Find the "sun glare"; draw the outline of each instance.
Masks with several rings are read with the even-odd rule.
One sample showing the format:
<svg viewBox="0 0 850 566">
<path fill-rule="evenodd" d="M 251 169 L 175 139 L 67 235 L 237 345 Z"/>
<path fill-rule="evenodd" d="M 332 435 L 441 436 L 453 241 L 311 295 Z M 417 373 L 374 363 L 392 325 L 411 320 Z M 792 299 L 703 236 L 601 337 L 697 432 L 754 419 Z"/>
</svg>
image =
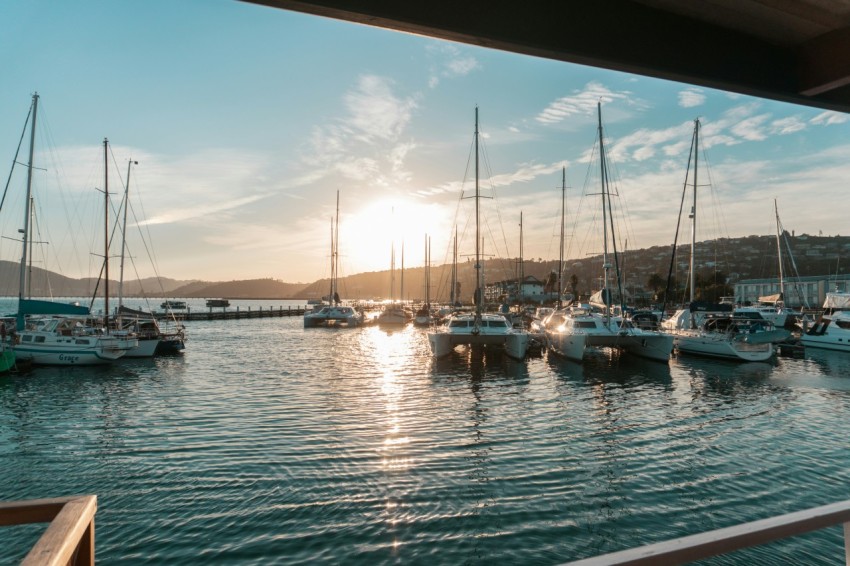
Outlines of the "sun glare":
<svg viewBox="0 0 850 566">
<path fill-rule="evenodd" d="M 417 267 L 424 265 L 424 247 L 426 234 L 432 239 L 432 259 L 438 255 L 436 251 L 448 239 L 449 227 L 445 218 L 451 218 L 451 212 L 447 213 L 438 205 L 403 199 L 386 199 L 365 204 L 348 217 L 343 216 L 340 228 L 340 256 L 349 273 L 388 270 L 391 263 L 391 249 L 395 249 L 395 268 L 401 269 L 402 243 L 404 248 L 405 267 Z"/>
</svg>

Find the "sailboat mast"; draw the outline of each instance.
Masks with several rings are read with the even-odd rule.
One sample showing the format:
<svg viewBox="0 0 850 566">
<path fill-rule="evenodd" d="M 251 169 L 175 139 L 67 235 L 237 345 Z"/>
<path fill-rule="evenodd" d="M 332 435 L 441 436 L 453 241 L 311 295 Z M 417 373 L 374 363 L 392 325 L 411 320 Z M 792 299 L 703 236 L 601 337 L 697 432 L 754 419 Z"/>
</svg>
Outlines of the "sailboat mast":
<svg viewBox="0 0 850 566">
<path fill-rule="evenodd" d="M 336 216 L 331 221 L 331 241 L 332 245 L 331 256 L 331 271 L 330 304 L 337 304 L 338 290 L 338 237 L 339 231 L 338 227 L 339 223 L 339 191 L 337 191 L 336 208 Z"/>
<path fill-rule="evenodd" d="M 517 295 L 518 303 L 521 305 L 523 301 L 523 286 L 524 276 L 523 253 L 523 213 L 521 210 L 520 217 L 520 224 L 519 222 L 520 234 L 519 249 L 518 276 Z"/>
<path fill-rule="evenodd" d="M 457 301 L 457 296 L 456 294 L 457 286 L 457 228 L 456 227 L 453 243 L 453 256 L 451 278 L 450 301 L 453 309 Z"/>
<path fill-rule="evenodd" d="M 401 267 L 400 290 L 400 298 L 403 304 L 405 299 L 404 296 L 404 241 L 402 241 L 401 248 Z"/>
<path fill-rule="evenodd" d="M 691 253 L 689 267 L 689 290 L 690 302 L 695 301 L 695 256 L 696 224 L 697 192 L 698 183 L 697 179 L 698 171 L 698 153 L 699 133 L 700 121 L 695 119 L 694 136 L 694 160 L 693 193 L 693 200 L 691 212 Z"/>
<path fill-rule="evenodd" d="M 124 200 L 124 206 L 122 230 L 122 240 L 119 283 L 118 294 L 118 328 L 121 329 L 121 308 L 123 304 L 124 265 L 126 248 L 126 231 L 129 203 L 129 188 L 130 184 L 131 164 L 139 164 L 130 159 L 128 162 L 128 171 L 126 181 Z"/>
<path fill-rule="evenodd" d="M 32 191 L 32 175 L 34 159 L 34 150 L 37 109 L 39 96 L 36 92 L 32 97 L 33 103 L 29 156 L 27 179 L 27 189 L 25 205 L 24 226 L 22 234 L 22 253 L 20 269 L 19 294 L 19 301 L 23 300 L 27 283 L 26 278 L 27 255 L 29 240 L 30 222 Z"/>
<path fill-rule="evenodd" d="M 108 216 L 109 202 L 108 179 L 108 139 L 105 137 L 103 142 L 104 148 L 104 216 L 105 220 L 104 225 L 104 311 L 104 323 L 107 334 L 109 331 L 108 325 L 109 307 L 109 235 Z"/>
<path fill-rule="evenodd" d="M 608 216 L 606 203 L 607 201 L 607 184 L 605 155 L 602 124 L 601 117 L 601 102 L 598 102 L 598 130 L 600 154 L 600 173 L 602 200 L 603 238 L 603 275 L 604 275 L 602 292 L 605 305 L 606 318 L 610 318 L 609 292 L 608 288 L 609 284 L 609 274 L 610 264 L 608 258 L 608 239 L 607 241 L 608 228 L 607 224 Z"/>
<path fill-rule="evenodd" d="M 480 323 L 482 310 L 483 294 L 481 289 L 480 238 L 480 218 L 479 199 L 480 195 L 479 190 L 479 133 L 478 108 L 476 105 L 475 112 L 475 131 L 474 135 L 475 145 L 475 207 L 476 229 L 476 258 L 475 262 L 476 278 L 475 300 L 476 306 L 476 326 Z"/>
<path fill-rule="evenodd" d="M 785 296 L 784 291 L 784 286 L 783 265 L 781 247 L 781 226 L 779 217 L 777 200 L 774 198 L 777 233 L 776 231 L 777 251 L 779 270 L 778 269 L 779 277 L 780 299 L 784 301 Z"/>
<path fill-rule="evenodd" d="M 565 166 L 562 170 L 562 196 L 561 211 L 560 234 L 559 256 L 558 273 L 557 308 L 562 309 L 562 303 L 561 299 L 563 287 L 562 277 L 563 271 L 564 254 L 565 208 Z"/>
</svg>

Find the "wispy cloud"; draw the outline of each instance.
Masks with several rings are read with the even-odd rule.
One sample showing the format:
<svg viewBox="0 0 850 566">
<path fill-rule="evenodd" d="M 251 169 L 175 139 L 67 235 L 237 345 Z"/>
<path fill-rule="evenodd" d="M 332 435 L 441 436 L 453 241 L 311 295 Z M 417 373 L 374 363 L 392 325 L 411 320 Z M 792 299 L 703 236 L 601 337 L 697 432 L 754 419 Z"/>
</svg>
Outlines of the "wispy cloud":
<svg viewBox="0 0 850 566">
<path fill-rule="evenodd" d="M 400 134 L 410 121 L 412 112 L 416 107 L 415 101 L 411 98 L 401 98 L 395 95 L 392 89 L 393 84 L 391 80 L 373 75 L 365 75 L 360 78 L 355 89 L 347 93 L 344 97 L 345 106 L 349 112 L 349 116 L 346 121 L 353 129 L 358 137 L 369 143 L 375 139 L 390 140 L 397 139 Z"/>
<path fill-rule="evenodd" d="M 428 45 L 427 52 L 435 61 L 431 67 L 428 84 L 431 89 L 436 88 L 443 78 L 453 78 L 465 76 L 482 68 L 476 57 L 463 52 L 459 47 L 451 44 L 434 42 Z"/>
<path fill-rule="evenodd" d="M 305 184 L 314 184 L 334 175 L 339 175 L 345 179 L 375 186 L 388 186 L 407 180 L 411 177 L 404 164 L 405 158 L 416 144 L 410 139 L 401 139 L 409 124 L 418 105 L 414 96 L 399 96 L 395 91 L 397 85 L 392 80 L 374 75 L 362 75 L 352 89 L 343 95 L 345 114 L 331 123 L 316 126 L 313 130 L 310 145 L 302 156 L 302 162 L 310 169 L 297 176 L 297 182 Z"/>
<path fill-rule="evenodd" d="M 559 123 L 572 116 L 593 114 L 599 102 L 607 103 L 617 100 L 628 100 L 631 93 L 627 91 L 615 92 L 598 82 L 592 82 L 587 84 L 583 90 L 575 92 L 571 95 L 560 98 L 552 102 L 536 116 L 536 120 L 541 123 L 547 125 Z"/>
<path fill-rule="evenodd" d="M 702 89 L 691 87 L 679 92 L 678 97 L 680 106 L 684 108 L 691 108 L 704 104 L 706 97 Z"/>
<path fill-rule="evenodd" d="M 770 133 L 777 135 L 787 135 L 804 130 L 807 126 L 805 122 L 797 116 L 790 116 L 790 117 L 774 120 L 771 124 Z"/>
<path fill-rule="evenodd" d="M 850 118 L 847 114 L 830 111 L 824 111 L 810 120 L 810 123 L 817 125 L 822 125 L 826 126 L 840 124 L 847 122 Z"/>
</svg>

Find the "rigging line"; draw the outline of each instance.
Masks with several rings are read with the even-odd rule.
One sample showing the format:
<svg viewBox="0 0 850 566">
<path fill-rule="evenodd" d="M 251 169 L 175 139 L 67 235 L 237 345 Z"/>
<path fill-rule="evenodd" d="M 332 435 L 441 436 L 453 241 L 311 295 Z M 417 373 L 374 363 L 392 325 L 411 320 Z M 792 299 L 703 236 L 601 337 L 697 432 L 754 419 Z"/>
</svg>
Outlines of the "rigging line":
<svg viewBox="0 0 850 566">
<path fill-rule="evenodd" d="M 18 158 L 21 147 L 27 130 L 27 126 L 33 109 L 33 104 L 32 101 L 27 115 L 25 121 L 21 136 L 15 154 L 6 184 L 3 192 L 2 199 L 0 199 L 0 210 L 2 210 L 7 194 L 13 174 Z"/>
<path fill-rule="evenodd" d="M 697 134 L 698 122 L 695 121 L 694 134 L 693 132 L 683 187 L 673 244 L 672 247 L 671 260 L 668 272 L 661 312 L 661 319 L 662 321 L 666 310 L 668 296 L 675 262 L 677 254 L 677 243 L 680 230 L 683 209 L 688 186 L 688 181 L 691 169 L 692 159 L 697 148 L 695 146 L 697 138 Z M 694 214 L 696 214 L 696 210 L 693 210 Z"/>
</svg>

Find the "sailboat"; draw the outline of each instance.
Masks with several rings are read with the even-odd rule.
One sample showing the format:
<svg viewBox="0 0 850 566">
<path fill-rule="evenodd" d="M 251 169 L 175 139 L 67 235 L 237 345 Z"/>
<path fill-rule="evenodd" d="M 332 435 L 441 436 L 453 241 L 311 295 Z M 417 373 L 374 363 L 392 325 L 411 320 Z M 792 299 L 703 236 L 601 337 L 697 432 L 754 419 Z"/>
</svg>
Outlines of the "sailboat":
<svg viewBox="0 0 850 566">
<path fill-rule="evenodd" d="M 698 168 L 700 121 L 695 119 L 689 162 L 693 164 L 692 203 L 690 214 L 691 224 L 691 235 L 689 273 L 689 304 L 687 308 L 680 309 L 668 320 L 662 322 L 661 328 L 673 335 L 676 349 L 680 353 L 722 358 L 738 361 L 766 361 L 775 354 L 774 343 L 785 339 L 791 334 L 786 331 L 775 329 L 770 321 L 731 316 L 731 305 L 713 305 L 695 301 L 695 258 L 696 240 Z M 686 180 L 682 196 L 689 186 Z"/>
<path fill-rule="evenodd" d="M 304 314 L 304 328 L 345 326 L 350 327 L 360 326 L 363 322 L 363 314 L 351 306 L 342 304 L 338 290 L 338 271 L 339 207 L 339 190 L 337 192 L 335 219 L 331 220 L 331 267 L 330 290 L 328 298 L 330 304 Z"/>
<path fill-rule="evenodd" d="M 532 323 L 532 328 L 543 332 L 548 350 L 555 354 L 578 362 L 583 358 L 587 340 L 587 334 L 575 332 L 566 327 L 567 312 L 563 311 L 563 305 L 561 300 L 563 287 L 562 278 L 564 259 L 565 214 L 566 210 L 566 170 L 565 166 L 562 170 L 562 188 L 559 253 L 558 274 L 557 280 L 558 290 L 557 308 L 539 320 Z"/>
<path fill-rule="evenodd" d="M 16 319 L 16 330 L 12 345 L 17 359 L 30 361 L 35 364 L 56 365 L 94 365 L 111 363 L 125 355 L 133 341 L 125 341 L 104 333 L 102 328 L 91 326 L 90 309 L 82 306 L 32 299 L 25 296 L 27 285 L 27 267 L 31 227 L 30 222 L 32 195 L 32 178 L 36 123 L 39 96 L 36 92 L 33 96 L 31 112 L 31 128 L 24 219 L 24 227 L 21 231 L 22 237 L 22 253 L 20 265 L 18 308 Z"/>
<path fill-rule="evenodd" d="M 124 271 L 127 243 L 126 231 L 128 218 L 130 178 L 133 164 L 138 165 L 137 161 L 130 159 L 128 163 L 126 183 L 123 200 L 123 215 L 121 255 L 118 294 L 118 305 L 116 313 L 110 317 L 110 326 L 114 329 L 113 333 L 118 336 L 132 336 L 138 341 L 138 345 L 127 352 L 124 358 L 145 358 L 159 355 L 178 354 L 185 348 L 185 328 L 175 320 L 176 329 L 169 329 L 166 322 L 166 330 L 161 329 L 159 322 L 152 313 L 126 307 L 124 303 Z"/>
<path fill-rule="evenodd" d="M 774 203 L 776 226 L 776 239 L 778 266 L 779 293 L 765 296 L 758 297 L 758 301 L 755 305 L 737 306 L 733 312 L 738 316 L 752 316 L 756 318 L 760 317 L 774 324 L 777 328 L 784 327 L 790 314 L 795 317 L 800 313 L 793 312 L 785 306 L 785 284 L 782 251 L 782 229 L 778 211 L 778 204 L 775 198 Z"/>
<path fill-rule="evenodd" d="M 425 301 L 415 314 L 413 322 L 415 326 L 429 326 L 432 321 L 430 298 L 430 240 L 426 234 L 425 241 L 425 260 L 424 281 Z"/>
<path fill-rule="evenodd" d="M 511 323 L 501 314 L 483 313 L 483 279 L 481 267 L 479 164 L 479 138 L 478 107 L 475 111 L 475 226 L 476 232 L 475 261 L 476 285 L 474 293 L 475 309 L 473 313 L 456 313 L 449 316 L 443 325 L 428 333 L 429 343 L 432 353 L 436 357 L 446 356 L 458 345 L 502 347 L 507 355 L 516 359 L 524 359 L 529 346 L 529 334 L 524 329 L 514 329 Z"/>
<path fill-rule="evenodd" d="M 598 103 L 598 134 L 602 215 L 603 223 L 603 288 L 590 298 L 591 307 L 575 305 L 555 312 L 550 318 L 549 342 L 556 346 L 573 335 L 585 335 L 587 348 L 612 348 L 655 361 L 667 362 L 672 352 L 674 338 L 664 333 L 638 328 L 627 319 L 612 314 L 613 292 L 611 288 L 611 264 L 609 252 L 609 236 L 613 249 L 613 259 L 617 262 L 616 242 L 609 186 L 609 176 L 604 143 L 601 113 L 601 103 Z M 623 296 L 621 274 L 618 266 L 613 280 L 619 295 Z M 577 360 L 582 358 L 573 355 L 574 350 L 561 352 L 566 357 Z"/>
<path fill-rule="evenodd" d="M 395 299 L 395 249 L 394 242 L 391 246 L 390 301 L 383 308 L 377 318 L 378 324 L 382 326 L 404 326 L 411 320 L 411 316 L 404 308 L 403 301 L 398 303 Z M 403 300 L 404 288 L 403 283 L 404 261 L 404 248 L 402 242 L 401 259 L 401 295 Z"/>
</svg>

